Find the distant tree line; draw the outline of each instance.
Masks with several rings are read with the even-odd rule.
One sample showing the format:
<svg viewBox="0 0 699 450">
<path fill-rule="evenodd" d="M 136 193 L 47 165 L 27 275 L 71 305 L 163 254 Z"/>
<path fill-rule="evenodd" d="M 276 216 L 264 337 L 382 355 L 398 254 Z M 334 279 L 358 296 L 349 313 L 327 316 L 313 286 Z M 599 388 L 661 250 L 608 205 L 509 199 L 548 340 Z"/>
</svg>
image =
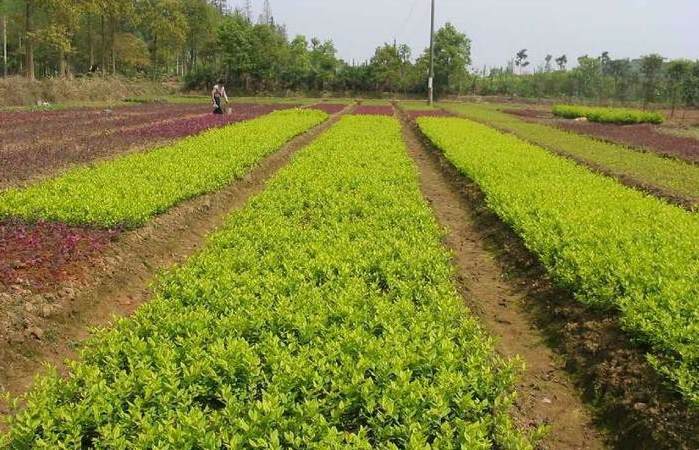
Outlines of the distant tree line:
<svg viewBox="0 0 699 450">
<path fill-rule="evenodd" d="M 607 51 L 598 57 L 582 56 L 577 59 L 578 65 L 572 69 L 567 69 L 568 59 L 566 54 L 554 59 L 553 55 L 547 55 L 542 64 L 535 68 L 534 73 L 523 73 L 523 68 L 529 65 L 527 50 L 523 49 L 506 66 L 482 71 L 475 75 L 470 86 L 473 93 L 481 95 L 491 95 L 514 96 L 532 98 L 557 98 L 566 97 L 597 102 L 637 102 L 646 105 L 659 102 L 673 106 L 699 106 L 699 62 L 682 59 L 668 60 L 660 55 L 652 54 L 636 59 L 612 59 Z"/>
<path fill-rule="evenodd" d="M 7 25 L 7 73 L 31 78 L 119 75 L 149 77 L 155 79 L 174 77 L 184 79 L 189 88 L 208 88 L 221 76 L 233 87 L 247 92 L 292 90 L 297 91 L 344 91 L 417 93 L 426 91 L 429 58 L 426 50 L 413 59 L 412 50 L 405 44 L 386 44 L 378 48 L 369 61 L 347 62 L 339 58 L 333 42 L 299 36 L 289 37 L 284 26 L 275 22 L 269 0 L 265 0 L 260 15 L 253 19 L 251 1 L 247 0 L 241 8 L 228 12 L 225 0 L 0 0 L 0 14 Z M 469 85 L 470 40 L 448 23 L 436 34 L 436 85 L 440 93 L 460 92 Z"/>
<path fill-rule="evenodd" d="M 227 10 L 225 0 L 0 0 L 0 26 L 6 23 L 8 57 L 4 69 L 11 75 L 23 75 L 29 78 L 116 75 L 157 79 L 181 78 L 190 89 L 207 89 L 219 78 L 225 78 L 232 89 L 247 92 L 319 91 L 412 94 L 423 94 L 426 90 L 429 60 L 428 48 L 416 54 L 405 44 L 387 43 L 377 48 L 370 60 L 358 62 L 339 59 L 333 41 L 301 36 L 288 37 L 286 28 L 275 20 L 269 0 L 263 0 L 262 14 L 252 18 L 252 0 L 245 0 L 240 9 Z M 469 94 L 582 99 L 598 102 L 661 102 L 674 105 L 699 105 L 699 62 L 684 60 L 668 61 L 658 55 L 648 55 L 636 60 L 612 59 L 607 51 L 598 57 L 581 56 L 575 69 L 568 69 L 568 57 L 548 55 L 541 64 L 534 66 L 526 49 L 521 49 L 505 67 L 471 72 L 471 40 L 448 22 L 435 35 L 435 87 L 437 95 Z"/>
</svg>

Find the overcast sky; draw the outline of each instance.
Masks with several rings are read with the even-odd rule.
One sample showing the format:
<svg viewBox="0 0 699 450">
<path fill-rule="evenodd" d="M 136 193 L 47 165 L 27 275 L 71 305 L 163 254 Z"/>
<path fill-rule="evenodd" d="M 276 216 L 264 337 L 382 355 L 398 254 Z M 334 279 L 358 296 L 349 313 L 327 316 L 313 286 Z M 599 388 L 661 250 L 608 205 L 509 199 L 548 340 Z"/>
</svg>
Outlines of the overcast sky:
<svg viewBox="0 0 699 450">
<path fill-rule="evenodd" d="M 450 21 L 472 39 L 473 65 L 477 67 L 503 65 L 521 48 L 528 48 L 532 65 L 538 65 L 548 53 L 558 56 L 566 53 L 570 62 L 582 54 L 598 55 L 607 50 L 614 57 L 633 57 L 656 52 L 668 57 L 699 59 L 699 0 L 437 0 L 437 26 Z M 301 34 L 334 40 L 340 57 L 350 62 L 367 60 L 378 45 L 395 39 L 410 45 L 415 55 L 423 50 L 429 43 L 429 0 L 270 0 L 275 20 L 286 24 L 290 35 Z M 263 0 L 252 0 L 256 15 L 262 7 Z M 228 0 L 231 6 L 241 5 L 244 0 Z"/>
</svg>

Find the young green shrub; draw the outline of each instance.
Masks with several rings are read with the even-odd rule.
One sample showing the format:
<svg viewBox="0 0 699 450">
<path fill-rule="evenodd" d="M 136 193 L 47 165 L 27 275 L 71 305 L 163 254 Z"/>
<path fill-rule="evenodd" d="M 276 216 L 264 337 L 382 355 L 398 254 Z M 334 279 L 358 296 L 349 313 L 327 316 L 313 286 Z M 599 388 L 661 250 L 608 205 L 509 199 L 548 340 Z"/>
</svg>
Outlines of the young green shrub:
<svg viewBox="0 0 699 450">
<path fill-rule="evenodd" d="M 570 119 L 585 118 L 592 122 L 602 123 L 623 124 L 637 124 L 644 123 L 661 124 L 665 120 L 661 113 L 622 108 L 589 107 L 573 105 L 555 105 L 552 110 L 553 114 L 559 117 Z"/>
<path fill-rule="evenodd" d="M 566 159 L 554 155 L 543 149 L 479 124 L 462 119 L 419 118 L 419 127 L 456 167 L 479 184 L 487 198 L 488 205 L 521 236 L 525 243 L 560 284 L 572 290 L 580 301 L 598 308 L 620 310 L 622 327 L 653 349 L 649 359 L 658 371 L 668 377 L 689 402 L 699 405 L 699 216 L 619 184 L 613 179 L 596 174 Z"/>
<path fill-rule="evenodd" d="M 13 418 L 6 442 L 10 448 L 57 447 L 131 448 L 406 449 L 532 449 L 528 438 L 515 429 L 508 412 L 511 405 L 515 366 L 495 354 L 492 344 L 465 307 L 454 286 L 450 256 L 442 244 L 442 232 L 420 192 L 416 170 L 405 149 L 399 123 L 391 117 L 348 116 L 301 153 L 269 183 L 268 188 L 242 210 L 231 215 L 223 229 L 211 238 L 203 252 L 163 278 L 156 297 L 129 319 L 121 320 L 112 331 L 102 331 L 86 346 L 67 379 L 52 375 L 40 379 L 26 400 L 26 409 Z"/>
</svg>

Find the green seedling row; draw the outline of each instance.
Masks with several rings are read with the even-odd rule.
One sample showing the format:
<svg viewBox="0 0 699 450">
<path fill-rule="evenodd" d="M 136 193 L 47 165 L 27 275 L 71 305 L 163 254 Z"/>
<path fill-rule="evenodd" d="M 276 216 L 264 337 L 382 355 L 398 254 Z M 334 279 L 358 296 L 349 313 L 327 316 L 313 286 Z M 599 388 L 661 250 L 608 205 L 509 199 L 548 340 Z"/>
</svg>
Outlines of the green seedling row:
<svg viewBox="0 0 699 450">
<path fill-rule="evenodd" d="M 650 186 L 654 186 L 695 202 L 699 200 L 699 167 L 693 164 L 663 157 L 653 153 L 637 151 L 621 145 L 617 145 L 544 125 L 525 121 L 511 115 L 498 111 L 499 106 L 495 105 L 467 103 L 444 103 L 445 109 L 475 120 L 515 134 L 522 138 L 535 144 L 565 152 L 570 155 L 607 170 L 617 176 L 628 177 Z"/>
<path fill-rule="evenodd" d="M 212 130 L 145 153 L 136 153 L 105 162 L 73 169 L 58 177 L 41 182 L 27 188 L 10 189 L 0 194 L 0 218 L 14 217 L 29 221 L 48 220 L 80 225 L 87 224 L 105 227 L 137 227 L 182 201 L 204 193 L 217 190 L 244 174 L 255 164 L 293 138 L 327 119 L 327 113 L 314 110 L 284 110 L 260 118 Z"/>
<path fill-rule="evenodd" d="M 555 105 L 552 110 L 553 115 L 569 119 L 585 118 L 592 122 L 603 123 L 608 123 L 624 125 L 645 123 L 660 124 L 664 122 L 664 118 L 662 114 L 655 112 L 624 108 L 589 107 L 576 105 Z"/>
<path fill-rule="evenodd" d="M 385 449 L 501 449 L 532 448 L 528 438 L 516 431 L 508 414 L 517 365 L 501 360 L 456 293 L 449 253 L 442 247 L 442 231 L 420 193 L 417 172 L 406 152 L 399 123 L 391 117 L 346 116 L 270 181 L 269 187 L 242 210 L 231 215 L 222 230 L 213 236 L 200 254 L 163 277 L 154 299 L 129 319 L 120 320 L 112 331 L 102 331 L 88 343 L 66 379 L 53 375 L 40 378 L 26 399 L 26 408 L 13 419 L 6 443 L 17 448 L 42 447 L 146 448 Z"/>
<path fill-rule="evenodd" d="M 486 196 L 488 205 L 514 230 L 560 284 L 574 292 L 579 300 L 594 307 L 620 311 L 621 324 L 636 339 L 654 349 L 648 357 L 657 370 L 668 377 L 688 400 L 699 406 L 699 216 L 619 184 L 613 179 L 592 173 L 585 168 L 538 147 L 474 122 L 455 118 L 419 118 L 419 127 L 459 170 L 479 184 Z"/>
</svg>

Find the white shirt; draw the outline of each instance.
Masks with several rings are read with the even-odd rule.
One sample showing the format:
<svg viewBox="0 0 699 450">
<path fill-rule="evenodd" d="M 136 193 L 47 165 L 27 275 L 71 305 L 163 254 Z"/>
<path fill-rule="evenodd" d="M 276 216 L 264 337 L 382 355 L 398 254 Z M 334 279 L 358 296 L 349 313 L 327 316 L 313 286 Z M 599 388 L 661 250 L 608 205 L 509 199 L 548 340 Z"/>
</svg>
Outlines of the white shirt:
<svg viewBox="0 0 699 450">
<path fill-rule="evenodd" d="M 217 94 L 222 97 L 228 102 L 228 98 L 223 85 L 216 84 L 213 88 L 212 93 L 212 97 L 215 97 L 216 95 Z"/>
</svg>

